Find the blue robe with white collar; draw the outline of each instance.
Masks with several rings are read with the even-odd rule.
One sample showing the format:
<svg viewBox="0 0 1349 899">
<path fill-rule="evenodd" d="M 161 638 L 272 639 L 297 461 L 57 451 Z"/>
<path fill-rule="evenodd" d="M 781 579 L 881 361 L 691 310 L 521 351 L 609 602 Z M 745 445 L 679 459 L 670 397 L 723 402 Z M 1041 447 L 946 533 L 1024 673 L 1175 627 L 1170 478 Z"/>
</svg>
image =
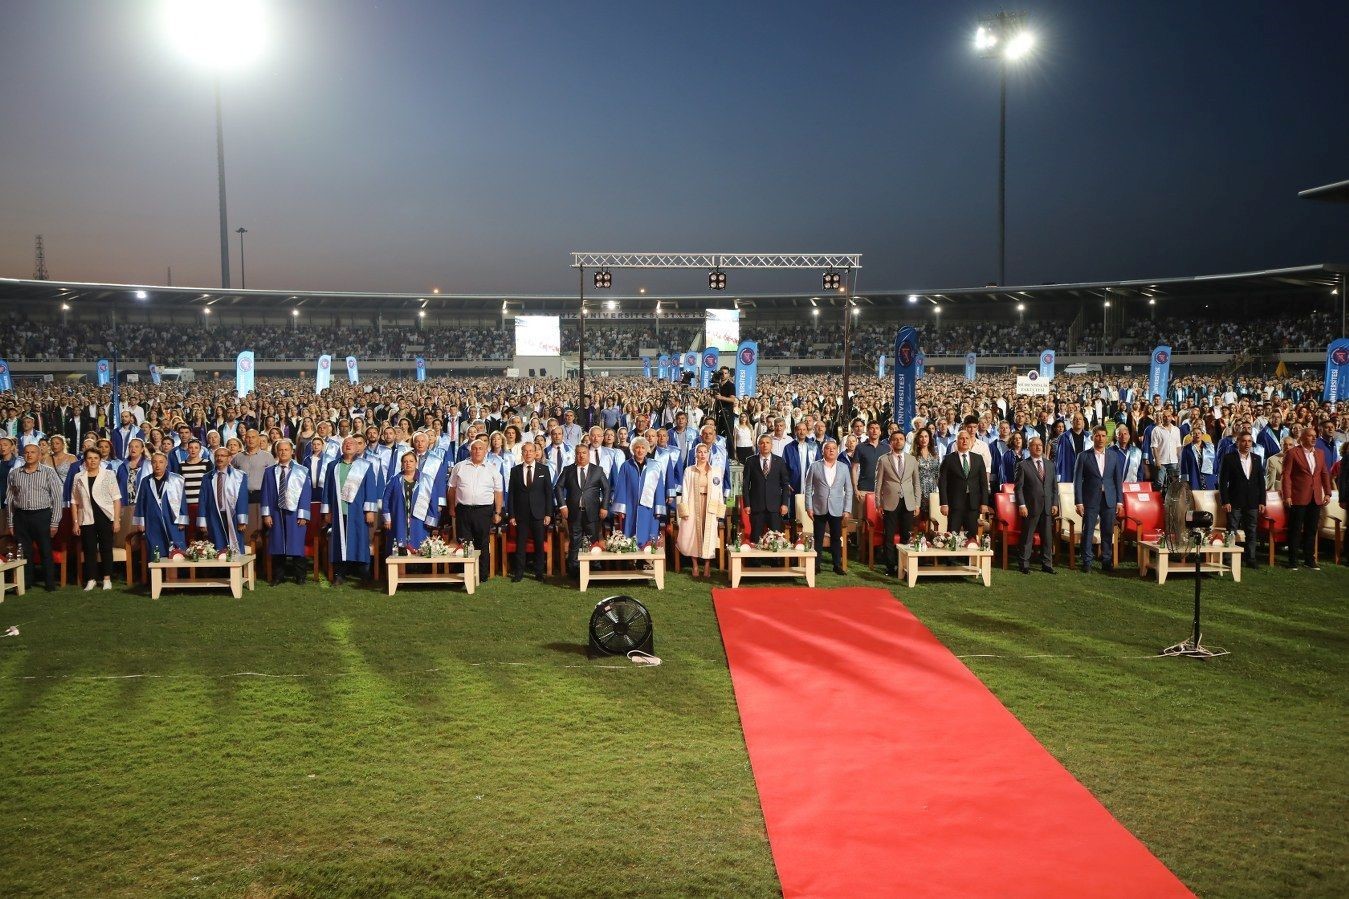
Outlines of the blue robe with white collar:
<svg viewBox="0 0 1349 899">
<path fill-rule="evenodd" d="M 308 467 L 298 464 L 292 460 L 287 478 L 287 496 L 282 496 L 280 491 L 281 467 L 280 463 L 266 468 L 261 489 L 260 515 L 272 517 L 272 525 L 268 532 L 268 552 L 273 555 L 304 556 L 308 522 L 311 516 L 311 504 L 313 500 L 313 486 Z"/>
</svg>

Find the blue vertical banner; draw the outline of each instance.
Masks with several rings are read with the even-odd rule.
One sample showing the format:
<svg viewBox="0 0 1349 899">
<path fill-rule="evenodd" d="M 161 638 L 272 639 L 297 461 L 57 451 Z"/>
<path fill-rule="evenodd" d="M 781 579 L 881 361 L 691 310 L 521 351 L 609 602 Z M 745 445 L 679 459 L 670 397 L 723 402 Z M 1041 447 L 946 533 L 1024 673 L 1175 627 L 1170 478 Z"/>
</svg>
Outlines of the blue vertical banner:
<svg viewBox="0 0 1349 899">
<path fill-rule="evenodd" d="M 757 341 L 746 340 L 741 342 L 737 350 L 735 380 L 737 397 L 752 397 L 757 396 L 757 372 L 759 357 L 759 347 Z"/>
<path fill-rule="evenodd" d="M 918 337 L 916 329 L 904 326 L 898 333 L 895 340 L 894 355 L 894 400 L 892 408 L 895 421 L 904 429 L 908 429 L 916 415 L 916 390 L 918 347 Z"/>
<path fill-rule="evenodd" d="M 350 384 L 359 384 L 358 362 L 355 356 L 349 355 L 346 359 L 346 367 Z"/>
<path fill-rule="evenodd" d="M 712 375 L 716 370 L 719 364 L 719 349 L 712 347 L 707 347 L 702 354 L 701 383 L 702 389 L 710 389 Z"/>
<path fill-rule="evenodd" d="M 672 360 L 669 372 L 671 383 L 677 383 L 681 380 L 683 368 L 682 361 L 682 355 L 676 357 Z"/>
<path fill-rule="evenodd" d="M 0 392 L 13 391 L 12 377 L 11 373 L 5 360 L 0 359 Z"/>
<path fill-rule="evenodd" d="M 110 411 L 108 428 L 115 428 L 120 422 L 121 403 L 119 374 L 114 365 L 112 373 Z"/>
<path fill-rule="evenodd" d="M 977 354 L 971 351 L 966 354 L 965 359 L 965 380 L 970 381 L 975 380 L 977 368 Z"/>
<path fill-rule="evenodd" d="M 246 350 L 239 353 L 236 360 L 236 395 L 241 398 L 254 390 L 255 386 L 255 373 L 254 368 L 255 362 L 254 351 Z"/>
<path fill-rule="evenodd" d="M 110 367 L 108 359 L 99 359 L 96 364 L 96 382 L 98 387 L 107 386 L 110 382 Z"/>
<path fill-rule="evenodd" d="M 416 377 L 416 382 L 424 382 L 426 379 L 426 362 L 423 356 L 419 355 L 415 357 Z"/>
<path fill-rule="evenodd" d="M 886 366 L 886 357 L 883 352 L 878 358 L 877 369 L 877 378 L 882 380 L 885 376 Z"/>
<path fill-rule="evenodd" d="M 1169 384 L 1172 350 L 1170 346 L 1161 345 L 1154 348 L 1150 357 L 1148 399 L 1150 402 L 1153 395 L 1160 395 L 1165 401 Z"/>
<path fill-rule="evenodd" d="M 669 380 L 670 358 L 668 354 L 660 354 L 657 361 L 657 370 L 658 380 L 664 381 Z"/>
<path fill-rule="evenodd" d="M 917 378 L 922 379 L 925 375 L 925 354 L 921 350 L 917 353 L 915 361 L 916 373 Z"/>
<path fill-rule="evenodd" d="M 643 355 L 641 358 L 643 369 L 643 377 L 649 379 L 652 375 L 651 357 L 648 355 Z"/>
<path fill-rule="evenodd" d="M 1332 342 L 1328 347 L 1322 402 L 1331 403 L 1339 403 L 1349 400 L 1349 339 L 1341 338 Z"/>
<path fill-rule="evenodd" d="M 315 394 L 320 394 L 325 390 L 329 389 L 331 381 L 331 371 L 332 357 L 328 354 L 324 354 L 319 357 L 317 361 Z"/>
<path fill-rule="evenodd" d="M 698 353 L 694 351 L 688 351 L 683 358 L 683 371 L 688 372 L 697 373 L 699 368 L 699 360 Z"/>
<path fill-rule="evenodd" d="M 149 367 L 149 373 L 153 384 L 157 386 L 161 384 L 162 376 L 160 368 L 157 364 L 151 364 Z"/>
<path fill-rule="evenodd" d="M 1053 380 L 1055 374 L 1055 369 L 1056 355 L 1054 349 L 1046 349 L 1041 352 L 1040 357 L 1039 373 L 1041 378 Z"/>
</svg>

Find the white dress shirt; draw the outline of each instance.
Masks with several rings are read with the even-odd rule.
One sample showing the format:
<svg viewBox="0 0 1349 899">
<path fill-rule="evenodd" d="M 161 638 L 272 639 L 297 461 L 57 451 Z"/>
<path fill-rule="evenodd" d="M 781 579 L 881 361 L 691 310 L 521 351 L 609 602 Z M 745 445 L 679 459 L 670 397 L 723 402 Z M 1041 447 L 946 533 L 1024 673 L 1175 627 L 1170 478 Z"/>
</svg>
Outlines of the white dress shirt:
<svg viewBox="0 0 1349 899">
<path fill-rule="evenodd" d="M 470 460 L 465 460 L 455 465 L 448 486 L 455 491 L 455 502 L 462 505 L 477 506 L 494 505 L 495 495 L 503 492 L 503 481 L 499 466 L 483 463 L 475 464 Z"/>
</svg>

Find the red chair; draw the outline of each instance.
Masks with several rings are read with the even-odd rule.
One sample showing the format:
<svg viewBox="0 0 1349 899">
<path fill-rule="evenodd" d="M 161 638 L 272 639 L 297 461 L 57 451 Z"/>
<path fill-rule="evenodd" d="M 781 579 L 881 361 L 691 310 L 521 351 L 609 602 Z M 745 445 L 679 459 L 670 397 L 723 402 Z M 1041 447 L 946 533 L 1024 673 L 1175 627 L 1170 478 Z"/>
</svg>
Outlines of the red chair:
<svg viewBox="0 0 1349 899">
<path fill-rule="evenodd" d="M 1008 568 L 1010 547 L 1018 546 L 1022 538 L 1024 521 L 1020 516 L 1014 494 L 1009 492 L 1000 492 L 995 496 L 994 521 L 1002 546 L 1002 566 L 1004 570 Z M 1042 546 L 1042 536 L 1038 530 L 1033 536 L 1033 546 Z M 1047 553 L 1049 559 L 1053 558 L 1053 548 L 1049 547 Z"/>
<path fill-rule="evenodd" d="M 497 547 L 493 561 L 497 574 L 504 576 L 508 574 L 508 559 L 513 557 L 517 547 L 518 535 L 518 526 L 507 523 L 497 535 Z M 554 563 L 553 540 L 545 529 L 544 549 L 545 559 L 545 569 L 549 577 L 555 573 Z M 532 536 L 525 545 L 526 552 L 531 554 L 536 551 Z"/>
<path fill-rule="evenodd" d="M 1274 565 L 1277 544 L 1288 542 L 1288 526 L 1286 510 L 1280 494 L 1276 491 L 1269 491 L 1266 495 L 1264 512 L 1258 526 L 1258 534 L 1266 539 L 1269 545 L 1268 564 Z M 1319 557 L 1319 549 L 1316 557 Z"/>
<path fill-rule="evenodd" d="M 1015 483 L 1012 481 L 1001 483 L 999 491 L 1000 494 L 1015 494 Z"/>
<path fill-rule="evenodd" d="M 1142 492 L 1152 492 L 1149 483 L 1141 482 L 1124 482 L 1123 487 L 1125 493 Z"/>
<path fill-rule="evenodd" d="M 743 499 L 737 501 L 737 508 L 739 515 L 741 534 L 744 539 L 748 540 L 751 533 L 751 528 L 750 515 L 747 506 L 744 505 Z"/>
<path fill-rule="evenodd" d="M 1138 491 L 1123 493 L 1124 516 L 1120 526 L 1121 537 L 1130 537 L 1137 545 L 1138 540 L 1146 539 L 1164 528 L 1165 510 L 1159 495 L 1150 491 Z M 1118 546 L 1114 554 L 1118 562 Z"/>
</svg>

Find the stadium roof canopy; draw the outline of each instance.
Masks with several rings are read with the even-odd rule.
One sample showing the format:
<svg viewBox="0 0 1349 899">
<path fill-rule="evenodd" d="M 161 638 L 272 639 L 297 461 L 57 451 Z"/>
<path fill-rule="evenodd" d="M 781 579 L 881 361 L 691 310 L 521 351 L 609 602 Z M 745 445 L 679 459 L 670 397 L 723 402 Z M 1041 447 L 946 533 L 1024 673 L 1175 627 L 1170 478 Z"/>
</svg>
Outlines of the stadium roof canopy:
<svg viewBox="0 0 1349 899">
<path fill-rule="evenodd" d="M 1339 182 L 1299 191 L 1298 197 L 1308 199 L 1349 203 L 1349 180 Z"/>
<path fill-rule="evenodd" d="M 60 302 L 124 311 L 196 311 L 209 306 L 214 312 L 257 313 L 292 310 L 346 314 L 385 312 L 405 316 L 424 309 L 429 315 L 470 314 L 575 314 L 576 294 L 481 294 L 389 293 L 291 290 L 221 290 L 203 287 L 71 282 L 0 278 L 0 307 L 20 307 L 48 314 Z M 1349 275 L 1349 264 L 1324 264 L 1214 275 L 1058 284 L 863 291 L 859 303 L 899 312 L 911 303 L 946 305 L 1011 304 L 1044 302 L 1067 306 L 1114 297 L 1166 300 L 1235 300 L 1277 297 L 1323 297 Z M 734 305 L 743 309 L 789 312 L 793 309 L 832 305 L 839 297 L 804 294 L 702 294 L 678 296 L 625 296 L 587 291 L 588 299 L 621 301 L 625 312 L 653 311 L 658 301 L 664 311 L 690 311 Z"/>
</svg>

